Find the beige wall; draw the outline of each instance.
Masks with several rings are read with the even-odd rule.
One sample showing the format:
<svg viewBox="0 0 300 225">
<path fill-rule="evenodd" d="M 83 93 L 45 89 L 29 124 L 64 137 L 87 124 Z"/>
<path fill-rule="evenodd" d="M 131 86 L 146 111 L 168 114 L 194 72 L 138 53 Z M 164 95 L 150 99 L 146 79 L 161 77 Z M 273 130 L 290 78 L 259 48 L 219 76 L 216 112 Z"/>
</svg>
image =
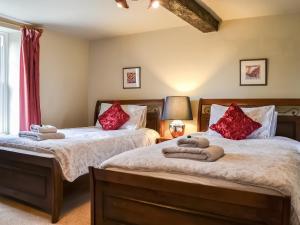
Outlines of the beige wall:
<svg viewBox="0 0 300 225">
<path fill-rule="evenodd" d="M 40 86 L 41 84 L 41 100 L 42 122 L 45 124 L 52 124 L 60 128 L 67 127 L 71 127 L 86 126 L 88 121 L 87 108 L 87 90 L 88 68 L 89 45 L 88 41 L 83 40 L 50 31 L 45 31 L 42 36 L 41 41 L 40 69 L 41 77 Z"/>
<path fill-rule="evenodd" d="M 300 98 L 300 31 L 299 27 L 300 21 L 300 15 L 292 15 L 228 21 L 223 23 L 219 32 L 215 33 L 204 34 L 191 27 L 185 27 L 101 40 L 92 42 L 90 46 L 90 70 L 88 87 L 89 119 L 90 125 L 92 121 L 92 113 L 97 99 L 126 99 L 161 98 L 168 95 L 187 95 L 195 99 L 202 97 L 207 98 L 251 98 L 278 97 L 285 98 L 289 97 Z M 245 58 L 269 58 L 269 78 L 267 87 L 239 87 L 239 60 Z M 134 90 L 122 90 L 122 67 L 142 66 L 142 88 Z M 195 123 L 188 123 L 188 131 L 193 131 L 197 128 Z M 194 111 L 196 115 L 196 102 L 194 102 Z"/>
</svg>

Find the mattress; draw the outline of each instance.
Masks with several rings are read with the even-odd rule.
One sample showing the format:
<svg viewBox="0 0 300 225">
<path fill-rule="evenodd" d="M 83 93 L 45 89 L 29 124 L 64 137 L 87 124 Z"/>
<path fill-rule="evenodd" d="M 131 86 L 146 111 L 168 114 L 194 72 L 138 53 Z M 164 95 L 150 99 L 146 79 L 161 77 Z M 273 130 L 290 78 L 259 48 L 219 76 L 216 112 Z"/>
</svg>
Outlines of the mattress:
<svg viewBox="0 0 300 225">
<path fill-rule="evenodd" d="M 112 131 L 104 131 L 103 129 L 95 127 L 85 127 L 81 128 L 63 129 L 58 131 L 65 134 L 66 138 L 57 140 L 34 141 L 26 138 L 19 138 L 15 136 L 6 136 L 0 138 L 0 151 L 9 151 L 49 158 L 50 157 L 57 159 L 61 167 L 63 175 L 66 180 L 71 182 L 83 175 L 88 173 L 88 166 L 99 167 L 101 163 L 111 157 L 126 151 L 141 147 L 148 146 L 155 144 L 156 140 L 159 136 L 157 132 L 151 129 L 144 128 L 136 130 L 131 130 L 123 129 Z"/>
<path fill-rule="evenodd" d="M 292 224 L 299 224 L 300 214 L 300 142 L 282 137 L 277 137 L 266 139 L 250 139 L 238 141 L 230 140 L 218 137 L 209 136 L 207 133 L 196 133 L 191 136 L 200 136 L 208 138 L 211 144 L 223 147 L 225 152 L 225 156 L 215 162 L 201 162 L 196 160 L 165 158 L 161 150 L 166 147 L 176 146 L 177 139 L 149 147 L 137 149 L 118 155 L 107 160 L 99 167 L 103 169 L 116 170 L 131 173 L 180 181 L 240 190 L 244 190 L 271 194 L 281 196 L 291 196 L 292 210 Z"/>
</svg>

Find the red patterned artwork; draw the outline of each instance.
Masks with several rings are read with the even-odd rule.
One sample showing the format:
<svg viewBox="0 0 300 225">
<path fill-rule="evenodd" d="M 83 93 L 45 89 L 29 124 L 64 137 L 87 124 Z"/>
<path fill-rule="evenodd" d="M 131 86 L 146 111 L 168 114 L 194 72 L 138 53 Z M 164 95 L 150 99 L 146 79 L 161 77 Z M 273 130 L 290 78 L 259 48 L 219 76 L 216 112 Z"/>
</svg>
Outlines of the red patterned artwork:
<svg viewBox="0 0 300 225">
<path fill-rule="evenodd" d="M 268 60 L 265 58 L 261 59 L 250 59 L 240 60 L 240 85 L 243 86 L 254 86 L 267 85 L 267 76 Z"/>
<path fill-rule="evenodd" d="M 99 116 L 98 120 L 104 130 L 116 130 L 118 129 L 130 119 L 130 116 L 125 112 L 124 111 L 119 103 L 115 103 L 106 111 L 101 115 Z"/>
<path fill-rule="evenodd" d="M 259 79 L 260 77 L 260 65 L 254 65 L 250 66 L 246 66 L 246 79 Z"/>
<path fill-rule="evenodd" d="M 128 72 L 127 75 L 127 83 L 136 83 L 136 73 L 134 72 Z"/>
<path fill-rule="evenodd" d="M 126 68 L 123 68 L 123 87 L 124 89 L 141 88 L 141 67 L 130 67 Z"/>
<path fill-rule="evenodd" d="M 253 132 L 258 129 L 262 126 L 260 123 L 254 121 L 249 117 L 245 114 L 239 106 L 235 104 L 231 104 L 227 111 L 226 111 L 224 115 L 217 123 L 210 126 L 210 130 L 211 129 L 221 134 L 224 138 L 236 140 L 240 140 L 245 139 Z"/>
</svg>

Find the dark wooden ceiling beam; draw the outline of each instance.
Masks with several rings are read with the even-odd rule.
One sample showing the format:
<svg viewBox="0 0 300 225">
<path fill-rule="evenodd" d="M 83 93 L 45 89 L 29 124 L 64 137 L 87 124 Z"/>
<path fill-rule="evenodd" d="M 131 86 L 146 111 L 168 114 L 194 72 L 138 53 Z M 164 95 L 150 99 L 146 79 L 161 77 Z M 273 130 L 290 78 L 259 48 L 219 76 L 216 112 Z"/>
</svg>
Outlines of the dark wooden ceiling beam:
<svg viewBox="0 0 300 225">
<path fill-rule="evenodd" d="M 193 26 L 205 33 L 209 32 L 218 31 L 220 21 L 214 17 L 211 13 L 194 0 L 161 0 L 161 5 L 171 12 L 178 16 Z"/>
</svg>

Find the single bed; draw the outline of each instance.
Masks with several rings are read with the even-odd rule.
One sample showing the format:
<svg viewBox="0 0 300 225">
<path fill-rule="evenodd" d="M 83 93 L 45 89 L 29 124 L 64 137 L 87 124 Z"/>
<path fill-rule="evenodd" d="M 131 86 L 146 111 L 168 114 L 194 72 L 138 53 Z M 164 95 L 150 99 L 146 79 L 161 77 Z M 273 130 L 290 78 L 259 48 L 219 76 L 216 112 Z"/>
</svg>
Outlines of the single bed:
<svg viewBox="0 0 300 225">
<path fill-rule="evenodd" d="M 146 128 L 135 130 L 129 130 L 105 131 L 100 128 L 93 127 L 66 129 L 60 131 L 66 134 L 66 139 L 58 140 L 49 140 L 40 142 L 36 142 L 26 139 L 20 139 L 12 137 L 6 137 L 5 144 L 2 143 L 0 149 L 0 194 L 19 200 L 41 209 L 51 214 L 52 223 L 56 223 L 59 219 L 63 196 L 64 189 L 74 183 L 83 178 L 88 172 L 88 166 L 92 164 L 95 166 L 100 165 L 102 161 L 122 152 L 138 147 L 150 145 L 155 142 L 161 131 L 161 124 L 160 119 L 163 106 L 163 99 L 156 100 L 122 100 L 117 102 L 123 105 L 140 105 L 147 106 L 147 121 Z M 95 121 L 96 123 L 100 110 L 101 103 L 112 103 L 116 101 L 97 101 L 95 109 Z"/>
<path fill-rule="evenodd" d="M 260 157 L 264 157 L 265 161 L 259 162 L 257 168 L 261 165 L 267 168 L 263 168 L 271 173 L 278 171 L 278 178 L 281 170 L 286 166 L 296 173 L 290 173 L 291 176 L 295 176 L 294 182 L 299 184 L 299 160 L 296 151 L 300 149 L 299 143 L 300 137 L 300 99 L 199 99 L 199 117 L 198 131 L 207 131 L 210 114 L 210 108 L 212 104 L 228 105 L 233 102 L 243 106 L 254 106 L 275 105 L 279 114 L 277 126 L 277 135 L 282 137 L 278 137 L 268 140 L 248 140 L 239 142 L 240 148 L 232 141 L 217 138 L 211 139 L 212 142 L 228 146 L 236 146 L 228 155 L 235 156 L 229 161 L 234 169 L 226 169 L 226 158 L 208 171 L 211 175 L 204 176 L 198 173 L 206 170 L 206 163 L 196 169 L 192 164 L 196 162 L 189 161 L 175 172 L 171 169 L 177 168 L 180 161 L 173 161 L 169 165 L 169 170 L 163 171 L 159 167 L 164 160 L 158 153 L 163 146 L 174 145 L 175 140 L 147 148 L 137 149 L 129 153 L 121 154 L 108 160 L 101 165 L 102 169 L 90 168 L 92 204 L 92 224 L 97 225 L 115 224 L 142 225 L 164 225 L 168 224 L 177 225 L 263 225 L 289 225 L 291 221 L 297 225 L 297 213 L 291 210 L 291 200 L 297 211 L 299 207 L 298 202 L 278 186 L 278 190 L 268 185 L 261 185 L 259 171 L 252 162 L 258 161 Z M 243 181 L 249 177 L 258 178 L 254 184 L 252 180 L 248 182 L 237 182 L 233 176 L 245 177 Z M 271 152 L 274 148 L 273 160 L 277 159 L 273 170 L 273 165 L 265 155 Z M 291 164 L 284 164 L 277 160 L 281 158 L 275 155 L 275 150 L 284 159 L 291 159 Z M 250 147 L 256 150 L 256 155 L 246 154 Z M 222 171 L 229 179 L 220 179 L 220 173 L 214 171 Z M 260 153 L 261 146 L 270 146 L 265 149 Z M 243 154 L 239 155 L 239 149 L 245 149 Z M 288 154 L 283 153 L 284 146 L 286 146 Z M 231 171 L 236 171 L 236 174 L 226 174 Z M 190 175 L 180 172 L 190 171 Z M 286 179 L 283 172 L 281 179 Z M 252 173 L 247 168 L 252 168 Z"/>
</svg>

